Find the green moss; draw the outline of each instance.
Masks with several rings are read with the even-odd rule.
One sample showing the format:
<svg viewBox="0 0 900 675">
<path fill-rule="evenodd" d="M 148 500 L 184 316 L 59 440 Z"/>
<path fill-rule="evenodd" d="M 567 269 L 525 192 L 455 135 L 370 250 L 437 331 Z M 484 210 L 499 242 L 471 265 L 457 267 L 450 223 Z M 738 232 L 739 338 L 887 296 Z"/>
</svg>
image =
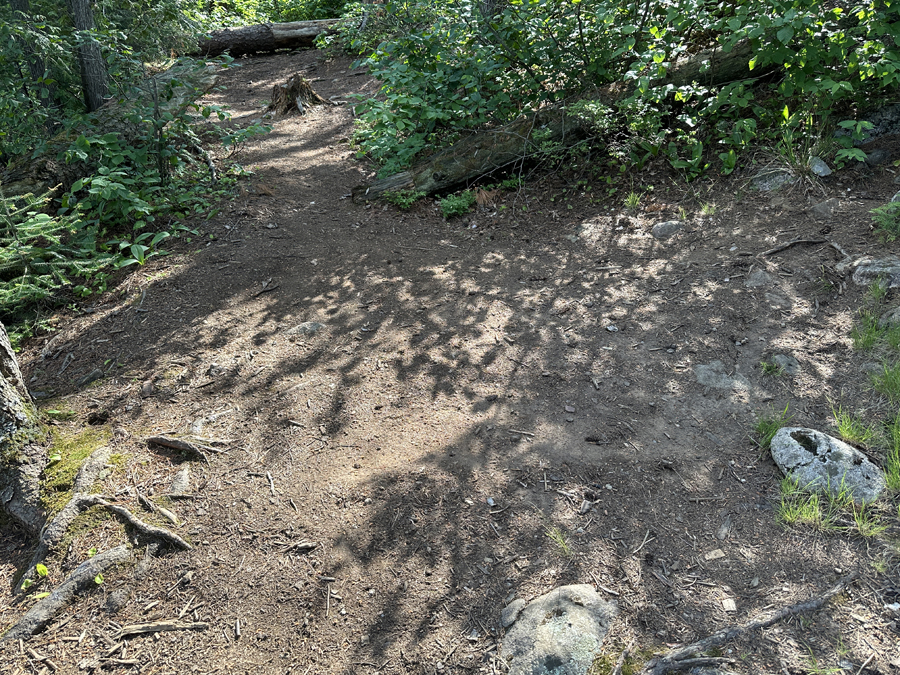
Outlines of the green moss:
<svg viewBox="0 0 900 675">
<path fill-rule="evenodd" d="M 653 649 L 633 649 L 623 663 L 622 670 L 622 675 L 638 675 L 641 671 L 643 667 L 656 653 Z M 587 675 L 610 675 L 614 670 L 621 652 L 624 646 L 620 646 L 616 651 L 607 653 L 608 652 L 601 653 L 594 661 L 590 669 L 588 670 Z"/>
<path fill-rule="evenodd" d="M 108 510 L 101 506 L 92 506 L 79 514 L 74 518 L 67 529 L 65 534 L 57 547 L 58 551 L 64 552 L 68 550 L 73 541 L 95 529 L 104 522 L 109 520 L 113 517 Z M 79 556 L 87 558 L 87 551 L 79 551 Z"/>
<path fill-rule="evenodd" d="M 114 453 L 109 457 L 108 463 L 120 469 L 125 467 L 129 456 L 127 453 Z"/>
<path fill-rule="evenodd" d="M 89 428 L 73 435 L 67 435 L 57 431 L 51 431 L 52 444 L 48 451 L 48 457 L 60 456 L 59 460 L 48 465 L 44 472 L 44 479 L 42 485 L 42 502 L 50 517 L 59 511 L 69 501 L 75 477 L 82 464 L 92 452 L 103 445 L 109 440 L 110 434 L 108 430 L 101 428 Z"/>
<path fill-rule="evenodd" d="M 77 414 L 73 410 L 55 409 L 42 410 L 43 415 L 50 419 L 58 421 L 69 421 L 75 418 Z"/>
</svg>

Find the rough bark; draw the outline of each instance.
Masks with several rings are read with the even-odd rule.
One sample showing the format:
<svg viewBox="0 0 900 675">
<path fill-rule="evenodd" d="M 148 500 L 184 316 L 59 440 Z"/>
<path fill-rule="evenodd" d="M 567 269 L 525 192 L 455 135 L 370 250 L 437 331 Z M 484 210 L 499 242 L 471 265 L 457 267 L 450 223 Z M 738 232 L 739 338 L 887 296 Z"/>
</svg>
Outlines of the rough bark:
<svg viewBox="0 0 900 675">
<path fill-rule="evenodd" d="M 289 78 L 285 84 L 275 85 L 273 89 L 272 98 L 267 110 L 277 117 L 289 115 L 294 113 L 305 114 L 307 108 L 315 105 L 328 104 L 329 102 L 316 93 L 309 82 L 301 74 L 295 74 Z"/>
<path fill-rule="evenodd" d="M 108 94 L 108 84 L 106 63 L 103 57 L 100 44 L 88 34 L 94 30 L 94 24 L 90 0 L 68 0 L 69 8 L 75 28 L 84 35 L 77 49 L 83 91 L 85 102 L 88 112 L 94 112 L 102 106 Z"/>
<path fill-rule="evenodd" d="M 158 99 L 159 112 L 177 114 L 214 85 L 216 78 L 216 66 L 203 64 L 181 63 L 166 71 L 152 76 L 135 89 L 131 98 L 122 102 L 110 101 L 95 114 L 94 125 L 69 130 L 51 139 L 45 153 L 35 158 L 27 157 L 18 158 L 10 167 L 0 167 L 0 189 L 5 197 L 29 193 L 41 195 L 60 183 L 65 190 L 75 181 L 91 173 L 93 167 L 80 163 L 65 164 L 57 160 L 57 156 L 66 149 L 79 133 L 99 136 L 108 133 L 116 133 L 126 143 L 142 135 L 145 129 L 128 117 L 133 110 L 152 109 Z"/>
<path fill-rule="evenodd" d="M 210 35 L 199 40 L 198 53 L 207 56 L 215 56 L 228 52 L 233 58 L 247 54 L 272 52 L 278 49 L 311 48 L 315 46 L 315 40 L 320 34 L 333 32 L 337 24 L 337 20 L 314 20 L 286 23 L 260 24 L 251 26 L 213 31 Z"/>
<path fill-rule="evenodd" d="M 45 514 L 40 501 L 40 475 L 47 462 L 46 454 L 38 442 L 42 435 L 37 420 L 37 413 L 26 387 L 4 326 L 0 323 L 0 508 L 33 535 L 37 535 L 44 523 Z"/>
<path fill-rule="evenodd" d="M 577 119 L 566 116 L 563 111 L 550 110 L 519 119 L 502 128 L 478 132 L 422 161 L 408 170 L 357 188 L 352 191 L 354 202 L 375 199 L 386 193 L 409 190 L 431 194 L 480 177 L 491 172 L 508 167 L 532 157 L 544 142 L 559 142 L 583 132 Z M 681 87 L 696 81 L 709 85 L 721 84 L 766 73 L 748 70 L 753 51 L 748 43 L 741 43 L 729 52 L 718 51 L 701 52 L 670 69 L 665 79 L 659 82 Z M 627 89 L 610 87 L 598 95 L 600 100 L 614 100 L 628 94 Z"/>
</svg>

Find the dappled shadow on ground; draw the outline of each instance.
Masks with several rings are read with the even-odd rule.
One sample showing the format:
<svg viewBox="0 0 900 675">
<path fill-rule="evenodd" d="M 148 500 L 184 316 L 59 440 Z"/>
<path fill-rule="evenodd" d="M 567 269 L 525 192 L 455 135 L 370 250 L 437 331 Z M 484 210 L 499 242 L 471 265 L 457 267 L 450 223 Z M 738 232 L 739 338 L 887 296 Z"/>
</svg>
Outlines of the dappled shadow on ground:
<svg viewBox="0 0 900 675">
<path fill-rule="evenodd" d="M 133 435 L 129 449 L 136 461 L 146 454 L 141 438 L 150 432 L 176 431 L 229 440 L 230 451 L 197 468 L 199 501 L 177 503 L 196 552 L 164 558 L 116 622 L 136 621 L 152 597 L 160 617 L 176 614 L 193 593 L 214 627 L 207 635 L 167 634 L 158 639 L 171 655 L 167 668 L 196 663 L 233 672 L 460 672 L 496 668 L 499 610 L 513 596 L 532 598 L 562 583 L 592 583 L 621 606 L 612 645 L 636 635 L 644 646 L 686 642 L 770 606 L 785 605 L 824 589 L 838 572 L 863 562 L 864 543 L 783 530 L 775 523 L 776 469 L 747 436 L 759 410 L 792 408 L 798 423 L 823 426 L 831 394 L 878 402 L 853 373 L 847 330 L 858 289 L 822 289 L 822 277 L 837 261 L 830 247 L 797 248 L 776 259 L 756 257 L 774 243 L 818 227 L 799 209 L 784 205 L 763 223 L 740 214 L 761 204 L 726 202 L 715 217 L 691 218 L 674 238 L 659 242 L 648 231 L 663 213 L 629 214 L 569 192 L 571 212 L 556 202 L 564 188 L 552 182 L 502 196 L 467 218 L 444 223 L 428 202 L 407 213 L 342 199 L 364 174 L 335 143 L 349 132 L 349 113 L 333 108 L 302 120 L 280 122 L 247 159 L 258 170 L 250 192 L 201 227 L 209 243 L 192 253 L 153 261 L 121 287 L 128 299 L 99 304 L 24 362 L 35 389 L 57 392 L 53 406 L 70 406 L 84 417 L 98 411 Z M 819 623 L 775 627 L 762 639 L 738 645 L 741 672 L 776 671 L 807 642 L 815 653 L 833 652 L 851 605 L 822 613 Z M 803 368 L 796 378 L 766 378 L 758 364 L 778 351 L 796 356 Z M 151 471 L 135 463 L 132 476 L 166 492 L 172 465 Z M 849 218 L 835 223 L 830 236 L 855 252 L 855 224 Z M 702 385 L 694 368 L 721 360 L 722 379 Z M 127 479 L 113 475 L 106 487 L 130 500 Z M 191 589 L 176 586 L 186 567 L 197 573 Z M 77 381 L 99 368 L 104 378 L 86 387 Z M 294 546 L 305 539 L 320 546 L 310 554 Z"/>
</svg>

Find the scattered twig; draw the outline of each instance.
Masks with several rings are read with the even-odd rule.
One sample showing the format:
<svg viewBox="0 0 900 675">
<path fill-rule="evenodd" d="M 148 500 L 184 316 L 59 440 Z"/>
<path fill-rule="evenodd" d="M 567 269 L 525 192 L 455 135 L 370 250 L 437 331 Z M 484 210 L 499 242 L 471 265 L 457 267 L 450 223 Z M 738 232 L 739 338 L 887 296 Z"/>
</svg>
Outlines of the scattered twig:
<svg viewBox="0 0 900 675">
<path fill-rule="evenodd" d="M 272 496 L 276 496 L 276 491 L 273 479 L 270 472 L 266 472 L 266 476 L 268 480 L 270 489 Z"/>
<path fill-rule="evenodd" d="M 650 530 L 648 529 L 646 533 L 643 541 L 639 547 L 632 552 L 632 555 L 634 555 L 640 551 L 648 542 L 656 538 L 649 538 Z"/>
<path fill-rule="evenodd" d="M 507 433 L 511 433 L 523 435 L 531 437 L 535 437 L 536 435 L 535 433 L 519 430 L 513 429 L 509 429 Z"/>
<path fill-rule="evenodd" d="M 168 631 L 183 630 L 203 630 L 209 627 L 209 623 L 205 622 L 197 622 L 181 623 L 173 619 L 139 624 L 135 624 L 124 626 L 116 635 L 116 639 L 128 635 L 152 633 Z"/>
<path fill-rule="evenodd" d="M 624 664 L 625 659 L 627 658 L 635 643 L 635 639 L 633 637 L 627 646 L 624 650 L 623 650 L 618 659 L 616 665 L 611 674 L 612 675 L 622 675 L 622 671 Z"/>
<path fill-rule="evenodd" d="M 825 243 L 829 243 L 828 240 L 822 239 L 795 239 L 793 240 L 775 247 L 758 254 L 759 257 L 765 257 L 779 252 L 798 244 L 808 244 L 812 245 Z"/>
<path fill-rule="evenodd" d="M 873 652 L 868 658 L 860 667 L 856 674 L 857 675 L 861 675 L 862 672 L 866 667 L 873 659 L 875 655 Z"/>
<path fill-rule="evenodd" d="M 747 633 L 770 626 L 786 618 L 808 612 L 816 611 L 826 604 L 831 598 L 845 590 L 859 575 L 859 571 L 854 571 L 839 580 L 837 584 L 820 595 L 799 603 L 779 609 L 768 615 L 740 625 L 728 626 L 707 637 L 686 646 L 670 651 L 651 661 L 642 669 L 641 675 L 663 675 L 670 671 L 683 669 L 694 656 L 708 651 Z M 695 660 L 692 664 L 697 665 Z"/>
</svg>

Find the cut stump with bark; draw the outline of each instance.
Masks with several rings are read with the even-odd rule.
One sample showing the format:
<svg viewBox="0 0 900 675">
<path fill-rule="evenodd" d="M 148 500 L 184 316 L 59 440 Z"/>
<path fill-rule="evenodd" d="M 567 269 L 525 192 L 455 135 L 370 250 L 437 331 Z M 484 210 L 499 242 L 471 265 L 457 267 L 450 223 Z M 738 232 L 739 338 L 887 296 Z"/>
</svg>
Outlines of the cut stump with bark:
<svg viewBox="0 0 900 675">
<path fill-rule="evenodd" d="M 317 105 L 326 105 L 331 103 L 315 92 L 308 80 L 298 73 L 291 76 L 285 84 L 278 84 L 273 87 L 272 98 L 266 109 L 267 113 L 272 113 L 276 117 L 283 117 L 296 113 L 305 114 L 308 108 Z"/>
</svg>

